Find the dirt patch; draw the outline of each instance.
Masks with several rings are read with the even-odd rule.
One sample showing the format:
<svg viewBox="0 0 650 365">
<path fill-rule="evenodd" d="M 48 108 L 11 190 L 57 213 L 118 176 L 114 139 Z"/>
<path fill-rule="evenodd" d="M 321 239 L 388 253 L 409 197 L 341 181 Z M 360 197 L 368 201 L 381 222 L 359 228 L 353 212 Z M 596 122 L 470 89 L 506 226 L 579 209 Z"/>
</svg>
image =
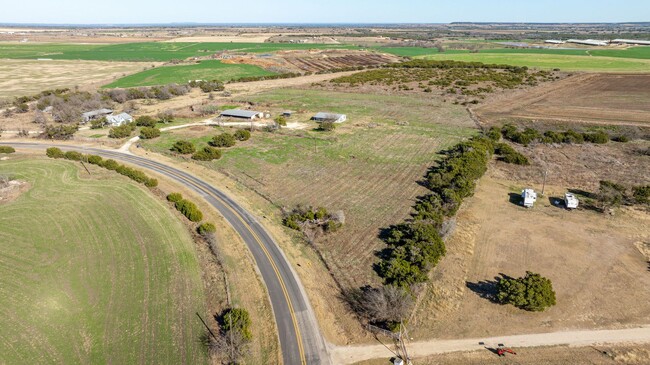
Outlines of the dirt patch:
<svg viewBox="0 0 650 365">
<path fill-rule="evenodd" d="M 570 77 L 558 82 L 541 86 L 527 92 L 523 91 L 508 94 L 493 100 L 475 109 L 476 113 L 482 118 L 492 123 L 515 118 L 519 118 L 543 120 L 555 120 L 567 122 L 582 122 L 624 125 L 646 126 L 650 125 L 648 114 L 650 110 L 650 75 L 600 74 L 581 74 Z"/>
<path fill-rule="evenodd" d="M 18 180 L 12 180 L 11 178 L 5 177 L 0 176 L 0 205 L 9 203 L 15 200 L 22 194 L 29 190 L 30 186 L 29 182 Z"/>
</svg>

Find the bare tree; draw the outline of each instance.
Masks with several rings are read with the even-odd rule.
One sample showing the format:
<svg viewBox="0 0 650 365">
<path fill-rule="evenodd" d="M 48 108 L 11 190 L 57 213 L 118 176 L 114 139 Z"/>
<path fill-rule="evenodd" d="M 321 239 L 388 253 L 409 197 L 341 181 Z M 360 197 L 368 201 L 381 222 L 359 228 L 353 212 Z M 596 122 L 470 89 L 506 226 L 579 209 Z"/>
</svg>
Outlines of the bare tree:
<svg viewBox="0 0 650 365">
<path fill-rule="evenodd" d="M 388 322 L 397 323 L 406 318 L 412 309 L 413 303 L 413 297 L 408 291 L 400 287 L 390 285 L 386 285 L 377 288 L 369 287 L 369 286 L 348 291 L 345 295 L 346 300 L 355 312 L 372 322 Z"/>
</svg>

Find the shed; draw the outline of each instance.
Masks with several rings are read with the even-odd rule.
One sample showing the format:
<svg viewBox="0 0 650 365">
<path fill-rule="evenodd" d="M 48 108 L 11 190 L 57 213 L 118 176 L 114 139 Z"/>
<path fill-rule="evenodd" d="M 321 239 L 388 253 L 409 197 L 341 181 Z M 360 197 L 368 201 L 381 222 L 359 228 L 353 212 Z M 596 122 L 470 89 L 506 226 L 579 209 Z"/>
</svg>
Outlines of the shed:
<svg viewBox="0 0 650 365">
<path fill-rule="evenodd" d="M 237 118 L 248 119 L 262 118 L 263 117 L 263 113 L 262 112 L 246 110 L 234 109 L 229 109 L 231 110 L 226 110 L 221 113 L 220 116 L 223 117 Z"/>
<path fill-rule="evenodd" d="M 106 117 L 107 123 L 112 126 L 120 126 L 124 124 L 129 123 L 133 121 L 133 117 L 127 113 L 120 113 L 122 114 L 114 115 L 110 115 Z"/>
<path fill-rule="evenodd" d="M 282 114 L 282 116 L 286 117 L 290 117 L 292 116 L 294 112 L 292 111 L 283 111 Z"/>
<path fill-rule="evenodd" d="M 103 109 L 94 110 L 92 111 L 86 112 L 82 114 L 82 122 L 84 123 L 109 115 L 114 111 L 110 109 L 103 108 Z"/>
<path fill-rule="evenodd" d="M 579 204 L 579 201 L 575 195 L 571 193 L 566 193 L 565 196 L 565 207 L 568 209 L 577 209 Z"/>
<path fill-rule="evenodd" d="M 522 194 L 523 206 L 527 208 L 531 208 L 533 207 L 535 202 L 536 202 L 537 196 L 536 192 L 532 189 L 524 189 L 523 191 L 522 189 Z"/>
<path fill-rule="evenodd" d="M 342 123 L 346 121 L 348 117 L 344 114 L 329 113 L 323 112 L 319 112 L 310 119 L 319 122 L 325 122 L 327 121 L 337 123 Z"/>
</svg>

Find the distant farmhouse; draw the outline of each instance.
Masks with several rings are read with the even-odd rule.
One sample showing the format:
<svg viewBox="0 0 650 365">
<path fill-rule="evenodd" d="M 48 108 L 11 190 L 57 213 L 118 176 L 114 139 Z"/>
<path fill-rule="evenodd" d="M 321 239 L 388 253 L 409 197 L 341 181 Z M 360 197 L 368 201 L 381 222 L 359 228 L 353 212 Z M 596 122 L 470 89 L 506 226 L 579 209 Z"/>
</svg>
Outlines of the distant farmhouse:
<svg viewBox="0 0 650 365">
<path fill-rule="evenodd" d="M 82 114 L 82 123 L 87 123 L 93 120 L 95 120 L 109 115 L 113 113 L 113 110 L 104 108 L 87 112 Z"/>
<path fill-rule="evenodd" d="M 220 115 L 220 117 L 236 118 L 254 120 L 252 119 L 262 118 L 264 115 L 264 113 L 256 111 L 234 109 L 223 111 Z"/>
<path fill-rule="evenodd" d="M 313 120 L 317 122 L 327 122 L 342 123 L 346 121 L 348 117 L 344 114 L 327 113 L 323 112 L 319 112 L 310 119 Z"/>
<path fill-rule="evenodd" d="M 110 115 L 106 117 L 107 123 L 111 126 L 120 126 L 127 123 L 131 123 L 133 121 L 133 117 L 130 115 L 126 113 L 120 113 L 122 114 L 114 115 Z"/>
</svg>

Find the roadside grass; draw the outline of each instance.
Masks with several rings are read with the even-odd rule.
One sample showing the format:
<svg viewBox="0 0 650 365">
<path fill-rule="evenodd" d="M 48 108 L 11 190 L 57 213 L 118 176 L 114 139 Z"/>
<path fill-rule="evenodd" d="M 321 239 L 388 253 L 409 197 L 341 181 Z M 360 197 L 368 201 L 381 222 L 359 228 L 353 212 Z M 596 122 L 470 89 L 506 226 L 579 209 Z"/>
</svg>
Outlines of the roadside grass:
<svg viewBox="0 0 650 365">
<path fill-rule="evenodd" d="M 191 57 L 209 56 L 214 53 L 225 50 L 255 53 L 265 53 L 286 50 L 333 49 L 357 49 L 358 47 L 349 45 L 327 44 L 283 44 L 261 43 L 185 43 L 144 42 L 140 43 L 134 43 L 103 45 L 57 44 L 48 43 L 32 44 L 0 43 L 0 58 L 8 58 L 31 59 L 41 58 L 87 60 L 122 61 L 139 61 L 148 62 L 155 61 L 164 62 L 176 59 L 185 59 Z"/>
<path fill-rule="evenodd" d="M 143 86 L 147 86 L 164 85 L 172 83 L 184 84 L 191 80 L 211 80 L 228 81 L 242 77 L 274 75 L 274 73 L 263 69 L 257 66 L 245 64 L 226 64 L 216 60 L 208 60 L 191 65 L 165 66 L 147 70 L 124 77 L 102 87 L 105 88 L 125 88 Z"/>
<path fill-rule="evenodd" d="M 300 111 L 288 121 L 308 123 L 309 129 L 293 130 L 284 129 L 279 132 L 254 132 L 250 140 L 224 150 L 221 160 L 200 164 L 224 172 L 271 200 L 276 205 L 289 207 L 299 204 L 323 206 L 332 211 L 343 210 L 346 216 L 346 223 L 342 230 L 318 240 L 316 245 L 335 278 L 346 288 L 378 281 L 371 264 L 376 261 L 375 251 L 383 245 L 378 238 L 379 229 L 401 221 L 409 214 L 413 199 L 427 190 L 417 183 L 438 156 L 440 151 L 476 133 L 475 125 L 463 107 L 432 98 L 348 93 L 317 90 L 277 89 L 248 97 L 244 100 L 260 103 L 264 102 L 272 113 L 284 110 L 296 110 Z M 200 148 L 206 144 L 212 136 L 221 132 L 221 128 L 200 130 L 182 129 L 164 133 L 159 139 L 142 142 L 144 147 L 156 152 L 170 154 L 169 149 L 177 139 L 190 139 Z M 315 131 L 316 123 L 309 121 L 309 117 L 317 111 L 330 111 L 348 114 L 348 120 L 331 133 Z"/>
<path fill-rule="evenodd" d="M 0 316 L 0 352 L 7 363 L 117 363 L 122 364 L 145 363 L 207 363 L 207 358 L 198 340 L 203 329 L 193 313 L 206 311 L 201 274 L 192 240 L 186 229 L 162 203 L 134 184 L 99 169 L 89 178 L 70 162 L 62 161 L 18 158 L 0 163 L 0 173 L 12 175 L 31 184 L 31 189 L 16 200 L 0 206 L 0 270 L 3 284 L 0 288 L 0 305 L 6 315 Z"/>
<path fill-rule="evenodd" d="M 618 72 L 646 72 L 650 71 L 650 60 L 642 59 L 630 59 L 618 57 L 598 57 L 567 55 L 543 54 L 505 53 L 480 53 L 470 53 L 458 54 L 444 53 L 420 57 L 422 58 L 434 60 L 453 60 L 469 62 L 481 62 L 491 64 L 507 64 L 517 66 L 523 66 L 546 69 L 558 68 L 564 71 Z"/>
</svg>

